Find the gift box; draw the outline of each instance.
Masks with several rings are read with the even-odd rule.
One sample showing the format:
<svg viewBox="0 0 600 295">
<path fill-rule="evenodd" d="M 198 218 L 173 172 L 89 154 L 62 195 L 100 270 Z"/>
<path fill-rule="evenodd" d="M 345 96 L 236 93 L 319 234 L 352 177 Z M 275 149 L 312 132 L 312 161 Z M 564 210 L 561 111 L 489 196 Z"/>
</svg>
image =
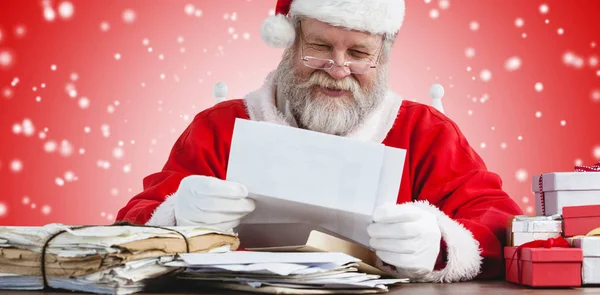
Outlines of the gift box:
<svg viewBox="0 0 600 295">
<path fill-rule="evenodd" d="M 600 228 L 598 228 L 585 235 L 587 236 L 570 238 L 570 242 L 573 247 L 582 249 L 583 256 L 583 260 L 581 272 L 582 280 L 582 285 L 593 285 L 600 284 Z"/>
<path fill-rule="evenodd" d="M 585 235 L 596 228 L 600 227 L 600 205 L 588 205 L 584 206 L 564 206 L 562 215 L 563 221 L 563 232 L 565 237 L 571 237 L 581 235 Z"/>
<path fill-rule="evenodd" d="M 528 216 L 515 216 L 508 219 L 507 226 L 507 246 L 518 246 L 536 240 L 546 240 L 550 238 L 560 237 L 562 232 L 562 221 L 559 214 L 552 216 L 538 216 L 534 217 Z"/>
<path fill-rule="evenodd" d="M 567 206 L 595 205 L 600 204 L 600 173 L 590 170 L 592 172 L 561 172 L 547 173 L 533 176 L 532 181 L 532 191 L 535 192 L 536 204 L 536 215 L 543 216 L 547 216 L 557 214 L 563 214 L 562 209 Z M 577 168 L 576 171 L 584 171 Z"/>
<path fill-rule="evenodd" d="M 582 249 L 576 248 L 538 248 L 516 247 L 508 246 L 504 248 L 504 254 L 506 266 L 506 280 L 513 283 L 534 287 L 576 287 L 581 286 L 581 271 L 583 256 Z M 567 241 L 564 242 L 569 245 Z"/>
</svg>

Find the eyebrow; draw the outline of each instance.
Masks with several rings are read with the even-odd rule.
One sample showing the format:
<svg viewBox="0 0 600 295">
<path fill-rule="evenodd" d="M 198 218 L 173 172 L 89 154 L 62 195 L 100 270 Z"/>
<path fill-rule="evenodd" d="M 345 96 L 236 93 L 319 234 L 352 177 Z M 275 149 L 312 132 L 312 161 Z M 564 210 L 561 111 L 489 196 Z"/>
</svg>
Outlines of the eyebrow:
<svg viewBox="0 0 600 295">
<path fill-rule="evenodd" d="M 371 48 L 367 45 L 362 43 L 359 43 L 349 47 L 351 49 L 358 50 L 373 51 L 377 50 Z M 315 42 L 318 43 L 330 44 L 330 42 L 324 39 L 320 36 L 307 36 L 306 39 L 311 39 L 312 41 L 313 42 L 309 41 L 311 43 Z"/>
</svg>

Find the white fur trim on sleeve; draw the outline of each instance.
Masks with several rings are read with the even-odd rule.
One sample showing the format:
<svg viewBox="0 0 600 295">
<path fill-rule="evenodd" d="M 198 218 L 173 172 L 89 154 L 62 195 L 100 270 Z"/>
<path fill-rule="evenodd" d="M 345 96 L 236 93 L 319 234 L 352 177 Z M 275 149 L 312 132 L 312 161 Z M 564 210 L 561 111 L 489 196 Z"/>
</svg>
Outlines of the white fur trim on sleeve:
<svg viewBox="0 0 600 295">
<path fill-rule="evenodd" d="M 166 196 L 166 200 L 157 207 L 153 213 L 151 218 L 147 221 L 146 225 L 157 226 L 176 226 L 175 207 L 175 200 L 174 195 Z"/>
<path fill-rule="evenodd" d="M 413 204 L 427 211 L 436 215 L 442 236 L 447 246 L 447 260 L 446 267 L 441 270 L 436 270 L 419 279 L 413 281 L 422 282 L 449 283 L 455 282 L 472 280 L 480 273 L 482 261 L 481 251 L 479 243 L 473 236 L 471 232 L 462 225 L 451 218 L 434 206 L 425 201 L 415 201 Z M 393 273 L 394 271 L 379 261 L 377 266 L 386 271 Z"/>
</svg>

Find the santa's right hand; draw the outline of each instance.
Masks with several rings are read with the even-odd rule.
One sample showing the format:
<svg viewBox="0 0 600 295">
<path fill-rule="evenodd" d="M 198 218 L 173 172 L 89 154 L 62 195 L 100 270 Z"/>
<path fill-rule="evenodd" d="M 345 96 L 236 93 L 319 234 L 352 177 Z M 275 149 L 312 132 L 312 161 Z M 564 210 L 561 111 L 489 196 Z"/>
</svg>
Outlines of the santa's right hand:
<svg viewBox="0 0 600 295">
<path fill-rule="evenodd" d="M 253 211 L 255 207 L 254 201 L 248 197 L 248 189 L 243 185 L 235 182 L 227 181 L 212 177 L 194 175 L 185 177 L 181 182 L 175 196 L 175 217 L 178 226 L 206 226 L 228 231 L 239 225 L 241 218 Z"/>
</svg>

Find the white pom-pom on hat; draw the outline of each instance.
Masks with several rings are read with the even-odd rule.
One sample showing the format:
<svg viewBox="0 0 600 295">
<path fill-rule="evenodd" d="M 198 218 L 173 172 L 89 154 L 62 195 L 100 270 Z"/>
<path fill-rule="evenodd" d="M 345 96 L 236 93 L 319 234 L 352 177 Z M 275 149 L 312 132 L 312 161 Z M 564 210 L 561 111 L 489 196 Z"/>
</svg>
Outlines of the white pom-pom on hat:
<svg viewBox="0 0 600 295">
<path fill-rule="evenodd" d="M 261 36 L 264 42 L 268 45 L 272 47 L 280 48 L 284 48 L 288 47 L 293 44 L 296 34 L 294 26 L 289 18 L 282 14 L 276 14 L 278 15 L 270 16 L 266 19 L 265 19 L 261 27 Z"/>
</svg>

